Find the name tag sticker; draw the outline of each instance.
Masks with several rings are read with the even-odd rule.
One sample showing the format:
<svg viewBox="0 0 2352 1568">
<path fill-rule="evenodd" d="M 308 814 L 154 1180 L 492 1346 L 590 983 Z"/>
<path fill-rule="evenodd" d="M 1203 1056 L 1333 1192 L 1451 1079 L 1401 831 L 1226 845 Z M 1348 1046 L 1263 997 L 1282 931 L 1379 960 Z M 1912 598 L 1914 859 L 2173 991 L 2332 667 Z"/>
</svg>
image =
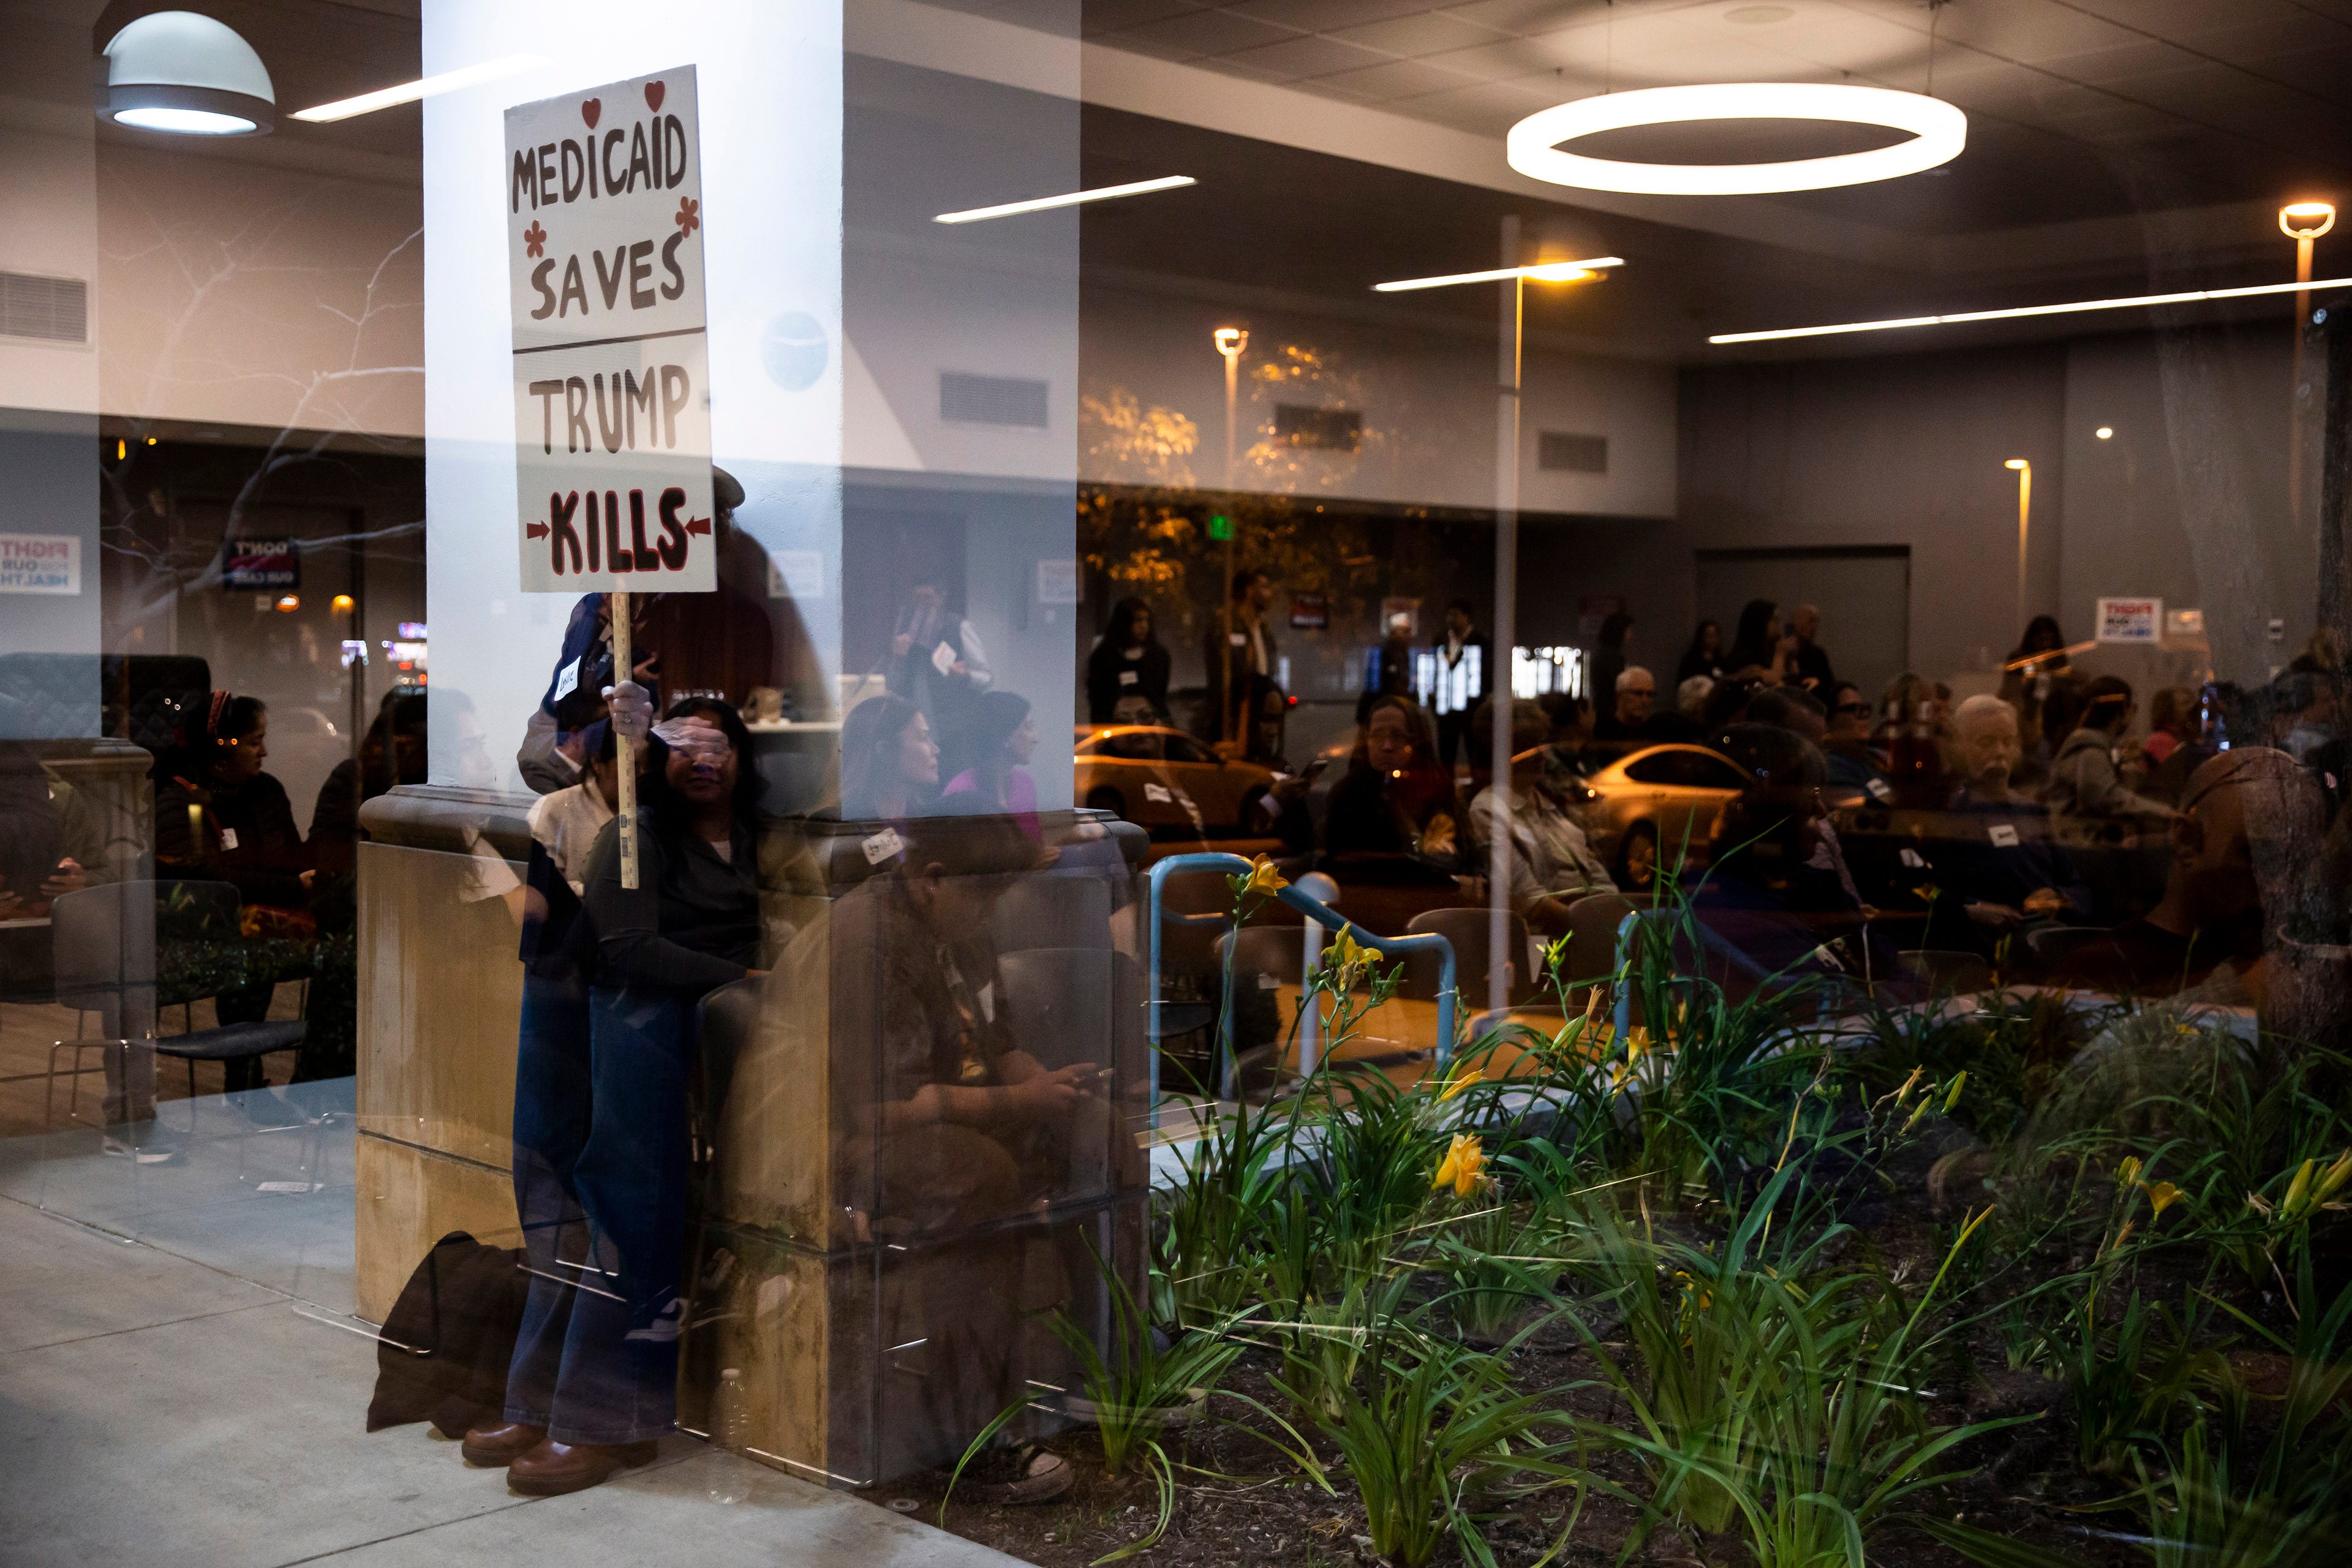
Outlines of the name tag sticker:
<svg viewBox="0 0 2352 1568">
<path fill-rule="evenodd" d="M 901 854 L 904 848 L 903 840 L 893 827 L 886 827 L 864 840 L 861 846 L 862 851 L 869 865 L 878 865 Z"/>
<path fill-rule="evenodd" d="M 1989 826 L 1988 833 L 1991 843 L 1998 847 L 2016 847 L 2020 842 L 2020 837 L 2016 826 L 2006 824 L 1996 824 Z"/>
<path fill-rule="evenodd" d="M 1912 868 L 1924 868 L 1926 863 L 1923 857 L 1916 849 L 1906 847 L 1901 849 L 1899 857 L 1901 862 L 1905 867 Z"/>
<path fill-rule="evenodd" d="M 238 837 L 234 827 L 223 826 L 220 830 L 220 837 L 221 847 L 224 851 L 235 851 L 238 847 Z"/>
<path fill-rule="evenodd" d="M 560 701 L 572 693 L 579 685 L 581 659 L 576 658 L 568 663 L 558 672 L 553 689 L 554 700 Z"/>
<path fill-rule="evenodd" d="M 1248 639 L 1245 634 L 1240 633 L 1230 633 L 1229 637 L 1230 644 L 1234 647 L 1242 647 L 1246 645 Z"/>
<path fill-rule="evenodd" d="M 1893 792 L 1886 781 L 1881 778 L 1874 777 L 1866 781 L 1864 787 L 1867 794 L 1873 798 L 1883 803 L 1892 800 Z"/>
<path fill-rule="evenodd" d="M 1118 684 L 1123 687 L 1137 685 L 1139 679 L 1139 672 L 1130 669 L 1118 671 Z"/>
<path fill-rule="evenodd" d="M 1257 988 L 1262 991 L 1275 991 L 1280 988 L 1280 982 L 1277 976 L 1262 973 L 1256 976 Z"/>
<path fill-rule="evenodd" d="M 1166 786 L 1159 784 L 1147 782 L 1143 787 L 1147 802 L 1160 804 L 1173 804 L 1173 795 Z"/>
</svg>

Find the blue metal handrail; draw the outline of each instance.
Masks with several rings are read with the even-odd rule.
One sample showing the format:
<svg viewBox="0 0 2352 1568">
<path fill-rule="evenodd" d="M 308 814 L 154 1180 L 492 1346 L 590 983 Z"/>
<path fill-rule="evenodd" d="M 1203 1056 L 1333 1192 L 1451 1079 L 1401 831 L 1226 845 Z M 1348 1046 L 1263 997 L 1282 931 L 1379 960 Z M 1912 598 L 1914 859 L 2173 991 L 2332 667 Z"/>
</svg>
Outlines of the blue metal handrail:
<svg viewBox="0 0 2352 1568">
<path fill-rule="evenodd" d="M 1436 1064 L 1441 1072 L 1449 1065 L 1453 1045 L 1457 963 L 1450 941 L 1434 931 L 1400 937 L 1381 937 L 1352 924 L 1326 903 L 1287 885 L 1275 896 L 1328 930 L 1347 932 L 1357 943 L 1388 958 L 1431 951 L 1439 955 L 1441 963 Z M 1235 854 L 1195 851 L 1171 857 L 1155 863 L 1150 870 L 1147 917 L 1149 926 L 1148 1026 L 1150 1052 L 1150 1099 L 1152 1125 L 1157 1128 L 1160 1094 L 1160 993 L 1164 886 L 1169 876 L 1180 871 L 1217 871 L 1227 875 L 1249 873 L 1254 863 Z M 1230 994 L 1222 987 L 1217 1017 L 1219 1040 L 1230 1042 Z M 1204 914 L 1176 917 L 1188 924 L 1232 924 L 1226 914 Z M 1231 1091 L 1232 1062 L 1221 1064 L 1221 1091 Z"/>
</svg>

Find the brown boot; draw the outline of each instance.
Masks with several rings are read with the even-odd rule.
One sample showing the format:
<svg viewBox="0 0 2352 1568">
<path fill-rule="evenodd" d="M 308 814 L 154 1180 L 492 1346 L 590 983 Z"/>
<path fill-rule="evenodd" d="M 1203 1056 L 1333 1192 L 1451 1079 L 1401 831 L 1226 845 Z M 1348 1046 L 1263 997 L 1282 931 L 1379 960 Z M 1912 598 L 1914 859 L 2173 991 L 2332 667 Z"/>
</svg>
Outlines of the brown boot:
<svg viewBox="0 0 2352 1568">
<path fill-rule="evenodd" d="M 620 1469 L 646 1465 L 656 1458 L 656 1445 L 650 1441 L 624 1445 L 567 1445 L 548 1437 L 508 1464 L 508 1484 L 512 1490 L 536 1496 L 562 1495 L 597 1486 Z"/>
<path fill-rule="evenodd" d="M 463 1457 L 469 1464 L 484 1467 L 506 1468 L 517 1458 L 539 1445 L 546 1437 L 544 1428 L 509 1422 L 478 1424 L 465 1434 L 462 1445 Z"/>
</svg>

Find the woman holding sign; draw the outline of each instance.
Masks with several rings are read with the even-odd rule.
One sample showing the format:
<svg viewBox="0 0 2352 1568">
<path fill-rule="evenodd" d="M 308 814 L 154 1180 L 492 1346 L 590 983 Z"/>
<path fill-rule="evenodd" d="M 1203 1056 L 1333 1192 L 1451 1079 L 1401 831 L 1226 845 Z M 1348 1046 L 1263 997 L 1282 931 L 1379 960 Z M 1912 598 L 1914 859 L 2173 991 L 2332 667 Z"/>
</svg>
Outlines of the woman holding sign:
<svg viewBox="0 0 2352 1568">
<path fill-rule="evenodd" d="M 656 1438 L 674 1426 L 689 1152 L 687 1088 L 698 1050 L 695 1007 L 709 992 L 764 970 L 754 858 L 759 784 L 749 734 L 732 707 L 703 698 L 677 702 L 646 741 L 636 888 L 623 885 L 616 819 L 599 833 L 585 872 L 583 955 L 589 961 L 589 1128 L 572 1180 L 595 1242 L 588 1261 L 606 1289 L 575 1290 L 560 1346 L 520 1341 L 509 1373 L 507 1426 L 481 1434 L 477 1463 L 509 1452 L 509 1485 L 531 1495 L 558 1495 L 596 1485 L 619 1469 L 649 1462 Z"/>
</svg>

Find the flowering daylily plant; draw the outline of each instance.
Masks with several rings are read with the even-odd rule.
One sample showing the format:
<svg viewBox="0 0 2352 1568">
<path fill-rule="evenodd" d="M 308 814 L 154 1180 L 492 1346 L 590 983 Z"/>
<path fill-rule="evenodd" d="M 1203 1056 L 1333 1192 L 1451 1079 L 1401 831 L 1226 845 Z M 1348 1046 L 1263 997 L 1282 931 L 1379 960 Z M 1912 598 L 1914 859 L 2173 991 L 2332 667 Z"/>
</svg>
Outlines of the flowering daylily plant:
<svg viewBox="0 0 2352 1568">
<path fill-rule="evenodd" d="M 1484 1173 L 1485 1159 L 1481 1140 L 1476 1134 L 1454 1134 L 1446 1153 L 1433 1176 L 1432 1190 L 1441 1190 L 1451 1185 L 1458 1198 L 1468 1200 L 1487 1180 Z"/>
</svg>

